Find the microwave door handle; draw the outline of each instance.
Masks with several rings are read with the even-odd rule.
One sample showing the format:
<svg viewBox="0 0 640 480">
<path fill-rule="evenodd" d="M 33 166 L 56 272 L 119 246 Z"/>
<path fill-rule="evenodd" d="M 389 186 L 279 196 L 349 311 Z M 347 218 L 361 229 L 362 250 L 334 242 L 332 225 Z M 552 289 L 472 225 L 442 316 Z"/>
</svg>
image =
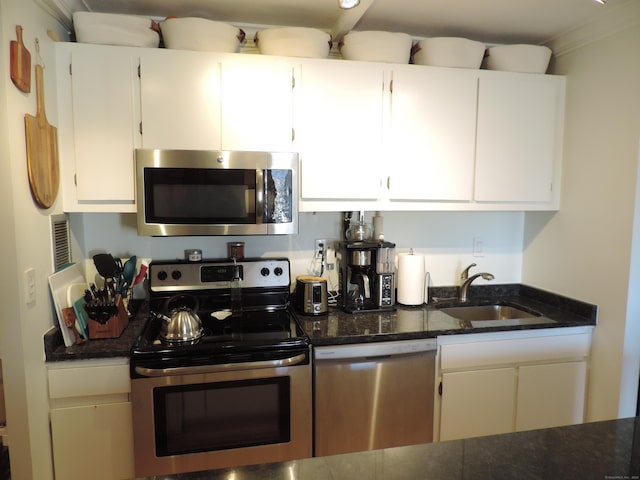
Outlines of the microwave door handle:
<svg viewBox="0 0 640 480">
<path fill-rule="evenodd" d="M 265 203 L 265 199 L 266 191 L 264 178 L 265 172 L 261 169 L 256 169 L 256 203 L 255 207 L 256 211 L 256 223 L 260 224 L 264 223 Z"/>
<path fill-rule="evenodd" d="M 173 367 L 161 369 L 155 369 L 138 366 L 135 367 L 135 372 L 140 375 L 147 377 L 154 377 L 197 374 L 217 373 L 255 369 L 261 369 L 283 367 L 294 366 L 303 362 L 306 358 L 306 354 L 303 353 L 295 356 L 283 359 L 264 361 L 246 362 L 215 365 L 203 365 L 187 367 Z"/>
</svg>

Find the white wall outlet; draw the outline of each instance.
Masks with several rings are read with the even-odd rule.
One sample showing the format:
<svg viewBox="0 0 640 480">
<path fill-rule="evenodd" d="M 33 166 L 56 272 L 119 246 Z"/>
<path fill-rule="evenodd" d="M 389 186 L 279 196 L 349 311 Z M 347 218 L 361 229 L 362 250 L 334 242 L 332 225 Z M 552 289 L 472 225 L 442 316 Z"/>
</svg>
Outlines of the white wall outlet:
<svg viewBox="0 0 640 480">
<path fill-rule="evenodd" d="M 473 240 L 473 257 L 484 257 L 484 246 L 483 239 L 480 237 L 474 237 Z"/>
<path fill-rule="evenodd" d="M 325 239 L 316 239 L 315 242 L 314 254 L 314 258 L 318 259 L 322 258 L 323 254 L 326 256 L 327 244 L 327 240 Z"/>
<path fill-rule="evenodd" d="M 36 302 L 36 289 L 35 268 L 30 268 L 24 271 L 24 289 L 25 303 L 28 305 L 34 305 Z"/>
</svg>

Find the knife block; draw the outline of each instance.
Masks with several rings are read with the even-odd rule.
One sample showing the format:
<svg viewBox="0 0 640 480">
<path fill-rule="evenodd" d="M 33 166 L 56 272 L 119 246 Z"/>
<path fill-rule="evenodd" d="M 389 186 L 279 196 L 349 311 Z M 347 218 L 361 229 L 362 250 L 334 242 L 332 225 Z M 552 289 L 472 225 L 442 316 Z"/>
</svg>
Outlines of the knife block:
<svg viewBox="0 0 640 480">
<path fill-rule="evenodd" d="M 123 303 L 122 297 L 118 294 L 115 304 L 117 313 L 109 318 L 105 323 L 101 323 L 89 317 L 87 321 L 89 335 L 89 339 L 101 339 L 118 338 L 122 333 L 128 324 L 129 318 Z"/>
</svg>

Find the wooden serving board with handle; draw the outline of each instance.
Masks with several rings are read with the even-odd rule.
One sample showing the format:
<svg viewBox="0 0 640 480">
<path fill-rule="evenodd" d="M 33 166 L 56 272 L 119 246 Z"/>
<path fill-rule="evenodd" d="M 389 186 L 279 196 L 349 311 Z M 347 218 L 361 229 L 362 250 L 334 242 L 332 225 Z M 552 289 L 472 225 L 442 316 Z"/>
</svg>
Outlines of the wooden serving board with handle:
<svg viewBox="0 0 640 480">
<path fill-rule="evenodd" d="M 31 89 L 31 55 L 24 45 L 22 35 L 22 26 L 16 25 L 17 41 L 10 41 L 10 76 L 12 81 L 20 91 L 27 93 L 30 93 Z"/>
<path fill-rule="evenodd" d="M 43 208 L 51 207 L 57 196 L 59 185 L 59 170 L 57 136 L 57 129 L 48 123 L 45 112 L 43 78 L 43 67 L 38 64 L 35 68 L 36 78 L 37 112 L 35 117 L 29 114 L 25 114 L 25 123 L 27 150 L 27 160 L 29 181 L 34 200 Z"/>
</svg>

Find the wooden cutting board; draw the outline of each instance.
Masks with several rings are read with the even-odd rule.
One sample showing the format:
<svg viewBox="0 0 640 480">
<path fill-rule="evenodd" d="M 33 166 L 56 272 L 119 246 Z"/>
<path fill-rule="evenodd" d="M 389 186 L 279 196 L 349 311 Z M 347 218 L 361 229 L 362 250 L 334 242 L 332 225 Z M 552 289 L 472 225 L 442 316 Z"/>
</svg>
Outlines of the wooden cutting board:
<svg viewBox="0 0 640 480">
<path fill-rule="evenodd" d="M 17 41 L 10 41 L 10 76 L 12 81 L 18 89 L 26 93 L 30 93 L 31 89 L 31 57 L 30 53 L 23 44 L 22 31 L 22 26 L 16 25 Z"/>
<path fill-rule="evenodd" d="M 45 112 L 43 78 L 43 68 L 40 64 L 35 66 L 36 79 L 37 112 L 35 117 L 29 114 L 25 114 L 25 125 L 27 149 L 27 159 L 29 182 L 34 199 L 43 208 L 51 207 L 57 196 L 59 185 L 59 170 L 57 136 L 57 129 L 48 123 Z"/>
</svg>

